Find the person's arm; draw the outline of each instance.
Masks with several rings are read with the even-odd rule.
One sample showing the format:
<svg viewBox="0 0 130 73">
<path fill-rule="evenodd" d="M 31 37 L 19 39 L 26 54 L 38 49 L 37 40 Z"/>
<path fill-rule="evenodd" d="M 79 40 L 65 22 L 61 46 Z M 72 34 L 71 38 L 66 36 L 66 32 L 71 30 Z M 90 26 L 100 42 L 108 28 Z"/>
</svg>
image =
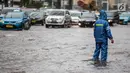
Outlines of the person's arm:
<svg viewBox="0 0 130 73">
<path fill-rule="evenodd" d="M 107 35 L 107 36 L 111 41 L 111 43 L 114 43 L 113 37 L 111 31 L 110 27 L 107 21 L 106 23 L 106 27 L 105 27 Z"/>
</svg>

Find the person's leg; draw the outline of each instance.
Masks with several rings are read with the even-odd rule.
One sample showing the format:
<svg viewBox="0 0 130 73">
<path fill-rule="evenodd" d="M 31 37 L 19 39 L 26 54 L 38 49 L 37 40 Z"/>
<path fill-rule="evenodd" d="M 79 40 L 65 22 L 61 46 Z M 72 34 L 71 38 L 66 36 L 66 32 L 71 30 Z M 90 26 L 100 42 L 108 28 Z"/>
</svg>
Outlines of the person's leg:
<svg viewBox="0 0 130 73">
<path fill-rule="evenodd" d="M 100 64 L 99 57 L 101 48 L 101 44 L 103 43 L 96 43 L 96 49 L 95 49 L 93 57 L 94 63 L 95 66 L 99 66 Z"/>
<path fill-rule="evenodd" d="M 102 66 L 106 66 L 107 65 L 107 61 L 108 49 L 108 43 L 106 42 L 107 43 L 103 43 L 101 46 L 101 62 Z"/>
</svg>

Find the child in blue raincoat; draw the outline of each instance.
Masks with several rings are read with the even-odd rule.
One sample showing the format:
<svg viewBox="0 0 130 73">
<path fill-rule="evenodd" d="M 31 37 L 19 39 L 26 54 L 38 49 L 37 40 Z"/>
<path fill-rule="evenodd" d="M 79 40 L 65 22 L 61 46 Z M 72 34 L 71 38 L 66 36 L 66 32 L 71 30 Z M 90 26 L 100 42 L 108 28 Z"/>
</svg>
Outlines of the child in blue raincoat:
<svg viewBox="0 0 130 73">
<path fill-rule="evenodd" d="M 95 49 L 93 57 L 94 63 L 94 65 L 99 66 L 99 65 L 106 66 L 107 64 L 107 60 L 108 46 L 108 37 L 111 41 L 111 43 L 114 43 L 113 37 L 108 23 L 106 20 L 107 19 L 107 15 L 105 11 L 103 10 L 100 11 L 99 19 L 95 22 L 94 27 L 94 36 L 96 45 L 96 49 Z M 101 54 L 101 59 L 99 59 L 99 55 Z"/>
</svg>

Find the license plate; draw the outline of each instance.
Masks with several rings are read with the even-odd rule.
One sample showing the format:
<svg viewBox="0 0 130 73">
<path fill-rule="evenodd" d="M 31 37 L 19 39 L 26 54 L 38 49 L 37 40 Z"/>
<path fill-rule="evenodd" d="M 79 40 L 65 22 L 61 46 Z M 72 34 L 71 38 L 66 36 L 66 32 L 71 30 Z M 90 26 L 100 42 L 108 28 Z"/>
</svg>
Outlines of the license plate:
<svg viewBox="0 0 130 73">
<path fill-rule="evenodd" d="M 37 22 L 35 21 L 37 20 L 32 20 L 33 23 Z"/>
<path fill-rule="evenodd" d="M 13 25 L 6 25 L 6 28 L 13 28 Z"/>
</svg>

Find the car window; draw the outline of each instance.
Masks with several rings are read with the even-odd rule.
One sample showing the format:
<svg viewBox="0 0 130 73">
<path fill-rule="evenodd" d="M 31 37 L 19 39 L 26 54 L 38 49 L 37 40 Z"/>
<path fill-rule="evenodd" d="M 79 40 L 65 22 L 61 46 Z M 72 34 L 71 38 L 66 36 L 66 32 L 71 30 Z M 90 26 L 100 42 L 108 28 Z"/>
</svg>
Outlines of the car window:
<svg viewBox="0 0 130 73">
<path fill-rule="evenodd" d="M 39 12 L 34 12 L 30 14 L 30 17 L 42 17 L 42 14 Z"/>
<path fill-rule="evenodd" d="M 109 17 L 113 17 L 114 15 L 114 13 L 110 12 L 108 12 L 107 15 Z"/>
<path fill-rule="evenodd" d="M 87 13 L 89 14 L 84 14 L 80 17 L 83 18 L 95 18 L 95 14 Z"/>
<path fill-rule="evenodd" d="M 7 13 L 6 17 L 4 18 L 22 18 L 24 16 L 20 13 L 10 12 L 12 13 Z"/>
<path fill-rule="evenodd" d="M 81 16 L 81 13 L 77 13 L 71 12 L 71 16 L 73 17 L 77 17 Z"/>
<path fill-rule="evenodd" d="M 130 13 L 123 13 L 119 16 L 126 17 L 130 16 Z"/>
<path fill-rule="evenodd" d="M 55 15 L 60 16 L 64 16 L 64 11 L 52 11 L 48 14 L 51 15 Z"/>
</svg>

